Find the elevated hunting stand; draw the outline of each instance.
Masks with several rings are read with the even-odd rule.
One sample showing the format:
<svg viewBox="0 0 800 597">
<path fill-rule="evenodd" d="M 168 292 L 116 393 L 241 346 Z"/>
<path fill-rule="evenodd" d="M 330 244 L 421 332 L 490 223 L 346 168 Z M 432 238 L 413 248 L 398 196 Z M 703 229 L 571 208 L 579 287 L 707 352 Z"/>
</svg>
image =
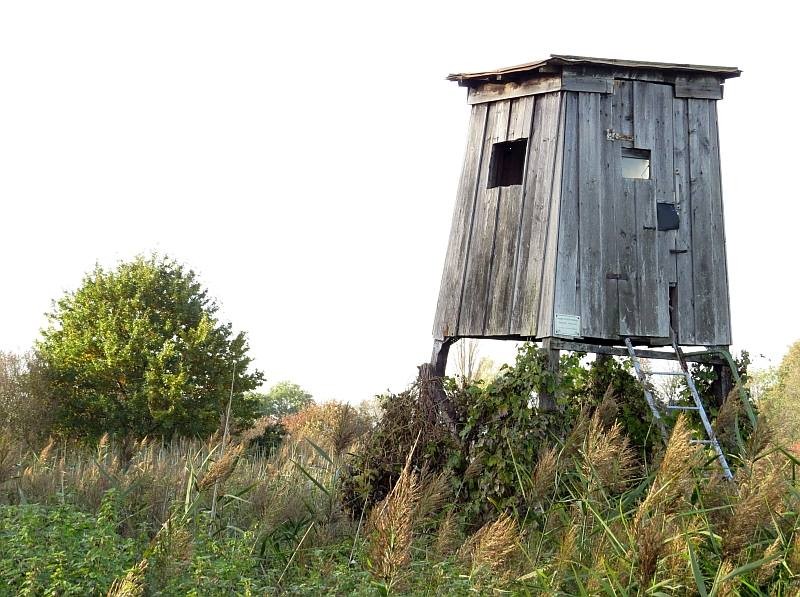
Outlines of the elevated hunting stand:
<svg viewBox="0 0 800 597">
<path fill-rule="evenodd" d="M 730 388 L 729 353 L 731 334 L 716 104 L 722 97 L 724 80 L 741 75 L 738 68 L 645 62 L 553 55 L 549 59 L 493 71 L 450 75 L 448 79 L 467 87 L 471 113 L 465 159 L 458 190 L 433 331 L 434 347 L 430 369 L 434 376 L 444 375 L 449 345 L 461 338 L 489 338 L 539 341 L 550 351 L 554 369 L 561 349 L 638 357 L 675 359 L 682 363 L 700 360 L 714 364 L 719 378 L 717 393 L 721 403 Z M 700 346 L 716 350 L 683 354 L 680 346 Z M 674 351 L 638 350 L 633 346 L 672 346 Z"/>
</svg>

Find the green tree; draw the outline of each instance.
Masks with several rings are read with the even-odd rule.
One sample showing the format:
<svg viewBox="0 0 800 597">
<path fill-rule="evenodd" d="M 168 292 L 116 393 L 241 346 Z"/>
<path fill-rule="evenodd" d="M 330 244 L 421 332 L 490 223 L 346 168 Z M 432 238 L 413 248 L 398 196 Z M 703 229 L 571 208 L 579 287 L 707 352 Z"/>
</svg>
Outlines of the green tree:
<svg viewBox="0 0 800 597">
<path fill-rule="evenodd" d="M 278 418 L 282 418 L 290 414 L 293 414 L 314 403 L 312 395 L 303 390 L 298 384 L 287 381 L 281 381 L 270 388 L 269 392 L 263 393 L 252 393 L 253 398 L 259 402 L 259 411 L 262 416 L 272 416 Z"/>
<path fill-rule="evenodd" d="M 49 323 L 37 345 L 38 356 L 47 368 L 51 390 L 57 405 L 58 430 L 72 435 L 95 436 L 108 432 L 117 435 L 205 435 L 217 430 L 232 392 L 231 409 L 232 420 L 242 425 L 252 421 L 256 405 L 244 395 L 259 385 L 264 376 L 258 370 L 249 371 L 248 345 L 244 333 L 233 334 L 231 323 L 220 323 L 216 317 L 218 307 L 199 283 L 194 272 L 171 259 L 154 255 L 148 258 L 140 256 L 110 272 L 98 266 L 85 277 L 79 289 L 62 297 L 48 315 Z"/>
<path fill-rule="evenodd" d="M 800 340 L 791 346 L 779 365 L 775 374 L 767 377 L 767 387 L 763 392 L 759 404 L 772 425 L 777 431 L 781 439 L 787 443 L 800 442 Z"/>
</svg>

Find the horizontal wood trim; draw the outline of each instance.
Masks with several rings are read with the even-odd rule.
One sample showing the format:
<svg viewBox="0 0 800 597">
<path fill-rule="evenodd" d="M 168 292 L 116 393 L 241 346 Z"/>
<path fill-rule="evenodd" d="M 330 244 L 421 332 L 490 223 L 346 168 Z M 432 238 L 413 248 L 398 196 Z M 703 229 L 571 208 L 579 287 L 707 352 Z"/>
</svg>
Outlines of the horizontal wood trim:
<svg viewBox="0 0 800 597">
<path fill-rule="evenodd" d="M 705 77 L 674 75 L 664 73 L 609 72 L 603 75 L 596 74 L 590 75 L 579 72 L 565 72 L 561 75 L 548 76 L 522 81 L 515 81 L 503 83 L 486 83 L 468 90 L 468 104 L 473 105 L 547 93 L 561 90 L 569 91 L 610 94 L 614 93 L 614 80 L 632 80 L 673 85 L 674 97 L 679 98 L 711 99 L 718 100 L 723 98 L 723 89 L 722 78 L 710 76 Z"/>
<path fill-rule="evenodd" d="M 497 83 L 484 83 L 478 87 L 469 89 L 468 98 L 468 104 L 472 105 L 547 93 L 560 90 L 562 85 L 561 76 L 550 76 L 519 82 Z"/>
<path fill-rule="evenodd" d="M 679 98 L 714 99 L 718 100 L 723 98 L 723 87 L 721 79 L 714 77 L 691 77 L 679 76 L 675 78 L 674 89 L 674 97 Z"/>
<path fill-rule="evenodd" d="M 548 337 L 545 341 L 548 348 L 552 349 L 619 356 L 625 357 L 629 356 L 626 348 L 568 341 Z M 717 364 L 724 364 L 723 358 L 710 352 L 703 352 L 684 353 L 685 361 Z M 671 352 L 634 348 L 638 358 L 668 360 L 677 360 L 675 353 Z"/>
</svg>

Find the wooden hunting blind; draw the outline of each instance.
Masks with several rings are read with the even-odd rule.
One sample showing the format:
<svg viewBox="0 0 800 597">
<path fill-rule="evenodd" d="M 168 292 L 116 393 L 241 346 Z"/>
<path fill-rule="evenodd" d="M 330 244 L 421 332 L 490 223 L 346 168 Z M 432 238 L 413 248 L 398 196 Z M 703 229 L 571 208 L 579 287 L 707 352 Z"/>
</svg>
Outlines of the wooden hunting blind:
<svg viewBox="0 0 800 597">
<path fill-rule="evenodd" d="M 669 345 L 671 325 L 679 345 L 729 346 L 731 336 L 716 102 L 722 98 L 724 79 L 740 76 L 738 68 L 645 62 L 552 55 L 549 59 L 494 71 L 451 75 L 447 78 L 467 88 L 471 112 L 465 160 L 458 190 L 434 326 L 434 338 L 441 344 L 460 338 L 563 339 L 602 345 L 621 345 L 627 337 L 647 346 Z"/>
</svg>

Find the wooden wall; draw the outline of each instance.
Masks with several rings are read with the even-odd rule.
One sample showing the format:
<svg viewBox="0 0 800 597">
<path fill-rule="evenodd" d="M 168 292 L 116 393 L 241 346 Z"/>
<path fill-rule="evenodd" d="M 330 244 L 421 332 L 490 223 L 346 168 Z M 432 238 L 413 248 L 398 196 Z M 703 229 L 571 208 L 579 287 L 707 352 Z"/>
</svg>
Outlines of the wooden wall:
<svg viewBox="0 0 800 597">
<path fill-rule="evenodd" d="M 670 286 L 679 342 L 688 345 L 730 344 L 731 338 L 715 99 L 675 98 L 673 85 L 615 79 L 612 92 L 557 91 L 473 105 L 465 160 L 458 193 L 434 327 L 434 337 L 552 337 L 554 314 L 580 315 L 583 338 L 615 342 L 623 335 L 657 338 L 668 336 Z M 523 184 L 487 189 L 492 144 L 525 137 L 529 140 Z M 651 151 L 650 180 L 623 179 L 621 172 L 621 147 L 647 148 Z M 676 203 L 681 226 L 675 231 L 657 231 L 656 203 Z"/>
<path fill-rule="evenodd" d="M 560 193 L 560 176 L 563 121 L 563 96 L 560 92 L 530 96 L 474 105 L 472 109 L 465 161 L 459 186 L 434 327 L 434 336 L 438 338 L 460 336 L 535 336 L 541 317 L 547 326 L 552 313 L 552 300 L 542 302 L 542 286 L 552 295 L 552 274 L 555 268 L 555 242 L 557 217 L 551 218 L 551 210 L 558 209 Z M 487 188 L 492 144 L 519 138 L 529 138 L 524 179 L 521 185 Z"/>
</svg>

